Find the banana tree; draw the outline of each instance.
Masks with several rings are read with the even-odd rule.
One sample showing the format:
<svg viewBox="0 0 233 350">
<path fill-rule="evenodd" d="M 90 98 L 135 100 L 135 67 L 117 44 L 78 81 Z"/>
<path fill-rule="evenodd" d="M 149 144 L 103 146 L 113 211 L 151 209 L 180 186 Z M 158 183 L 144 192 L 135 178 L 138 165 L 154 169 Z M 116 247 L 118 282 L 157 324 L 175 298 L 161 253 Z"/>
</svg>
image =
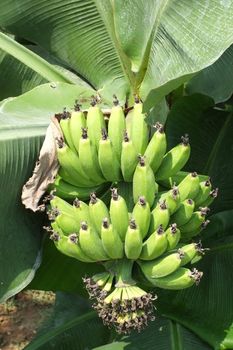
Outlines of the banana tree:
<svg viewBox="0 0 233 350">
<path fill-rule="evenodd" d="M 230 273 L 232 261 L 232 215 L 231 177 L 232 173 L 231 150 L 232 113 L 230 108 L 216 108 L 212 98 L 198 94 L 183 97 L 183 89 L 176 89 L 188 81 L 187 92 L 199 92 L 208 94 L 218 102 L 226 100 L 232 91 L 225 92 L 224 81 L 217 98 L 207 88 L 199 89 L 200 75 L 208 69 L 212 70 L 212 80 L 216 71 L 225 72 L 224 57 L 229 59 L 230 46 L 233 42 L 232 28 L 233 1 L 204 1 L 200 4 L 194 1 L 117 1 L 52 1 L 48 3 L 21 1 L 20 6 L 16 0 L 8 1 L 3 0 L 0 18 L 1 80 L 1 99 L 8 98 L 1 102 L 1 140 L 0 163 L 2 199 L 1 214 L 0 296 L 3 301 L 26 287 L 83 294 L 82 279 L 83 273 L 95 273 L 99 269 L 94 266 L 82 264 L 58 253 L 50 242 L 44 238 L 42 228 L 45 218 L 39 214 L 33 214 L 24 208 L 20 200 L 22 187 L 31 174 L 51 118 L 65 107 L 72 108 L 75 98 L 81 100 L 84 107 L 88 107 L 92 95 L 100 95 L 105 104 L 111 106 L 113 93 L 117 96 L 121 104 L 132 106 L 135 93 L 143 100 L 150 125 L 158 120 L 166 123 L 166 128 L 170 149 L 181 134 L 188 132 L 191 139 L 192 154 L 186 170 L 209 174 L 221 192 L 213 208 L 213 217 L 205 235 L 204 242 L 211 250 L 199 264 L 205 276 L 198 289 L 179 292 L 160 292 L 157 304 L 158 312 L 157 320 L 142 335 L 121 337 L 103 328 L 88 304 L 81 309 L 77 300 L 77 313 L 71 313 L 61 318 L 62 326 L 57 327 L 52 318 L 49 333 L 41 332 L 28 349 L 50 348 L 55 344 L 58 349 L 65 345 L 69 348 L 99 347 L 119 349 L 136 344 L 141 348 L 157 346 L 191 349 L 193 345 L 201 349 L 231 349 L 233 340 L 231 326 L 233 321 Z M 87 328 L 87 321 L 92 323 L 91 332 L 95 331 L 96 341 L 91 343 L 87 332 L 85 338 L 83 330 Z M 61 303 L 69 303 L 70 296 L 63 296 Z M 71 344 L 63 335 L 70 334 Z M 54 310 L 54 320 L 59 317 Z"/>
</svg>

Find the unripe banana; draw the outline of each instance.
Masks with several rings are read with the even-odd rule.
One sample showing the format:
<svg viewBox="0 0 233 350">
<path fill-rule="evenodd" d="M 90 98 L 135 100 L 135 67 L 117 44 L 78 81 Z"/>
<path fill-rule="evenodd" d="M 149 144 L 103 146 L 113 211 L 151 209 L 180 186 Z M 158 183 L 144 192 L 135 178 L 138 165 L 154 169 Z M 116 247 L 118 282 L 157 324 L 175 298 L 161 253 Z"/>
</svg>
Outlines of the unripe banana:
<svg viewBox="0 0 233 350">
<path fill-rule="evenodd" d="M 106 218 L 110 220 L 109 212 L 107 207 L 105 203 L 100 199 L 96 197 L 95 193 L 92 193 L 90 197 L 89 207 L 89 211 L 92 224 L 95 230 L 99 235 L 100 236 L 102 224 L 103 219 Z"/>
<path fill-rule="evenodd" d="M 179 187 L 173 186 L 173 188 L 169 191 L 166 192 L 160 196 L 160 201 L 165 201 L 166 203 L 167 208 L 169 209 L 170 215 L 171 215 L 177 211 L 180 205 L 180 196 L 178 188 Z"/>
<path fill-rule="evenodd" d="M 139 197 L 138 201 L 133 208 L 132 217 L 136 222 L 139 227 L 142 236 L 142 240 L 146 237 L 150 224 L 150 218 L 151 216 L 150 207 L 148 203 L 142 195 L 141 197 Z"/>
<path fill-rule="evenodd" d="M 125 129 L 126 129 L 125 116 L 122 108 L 119 104 L 119 102 L 115 96 L 114 101 L 114 105 L 112 108 L 108 124 L 108 134 L 113 146 L 113 148 L 119 162 L 120 164 L 121 159 L 122 141 Z"/>
<path fill-rule="evenodd" d="M 124 180 L 127 182 L 131 182 L 132 181 L 134 172 L 138 162 L 138 156 L 135 148 L 132 142 L 133 141 L 129 139 L 128 134 L 125 130 L 123 141 L 122 144 L 121 163 L 121 168 Z"/>
<path fill-rule="evenodd" d="M 197 243 L 192 243 L 185 245 L 181 246 L 181 250 L 184 255 L 184 256 L 182 259 L 181 266 L 183 266 L 191 262 L 196 256 L 200 255 L 204 255 L 204 250 L 202 247 L 201 242 Z"/>
<path fill-rule="evenodd" d="M 102 137 L 99 142 L 99 148 L 98 159 L 101 170 L 104 177 L 107 181 L 109 181 L 113 182 L 121 180 L 121 172 L 120 165 L 119 163 L 111 142 L 109 138 L 105 129 L 102 129 Z"/>
<path fill-rule="evenodd" d="M 81 136 L 79 142 L 79 157 L 82 168 L 88 178 L 90 178 L 94 185 L 95 184 L 100 184 L 106 181 L 103 175 L 99 166 L 98 157 L 96 149 L 91 143 L 91 141 L 88 136 L 87 129 L 82 127 L 82 131 Z"/>
<path fill-rule="evenodd" d="M 170 227 L 166 230 L 165 234 L 167 239 L 167 249 L 170 250 L 174 249 L 177 245 L 180 240 L 181 236 L 180 231 L 177 227 L 176 223 L 174 223 L 169 226 Z"/>
<path fill-rule="evenodd" d="M 160 256 L 166 251 L 167 247 L 167 239 L 161 224 L 156 231 L 151 234 L 147 240 L 143 243 L 142 248 L 142 250 L 139 259 L 144 260 L 152 260 Z"/>
<path fill-rule="evenodd" d="M 106 128 L 105 122 L 103 114 L 101 110 L 97 104 L 95 99 L 94 98 L 88 110 L 86 122 L 86 125 L 88 129 L 90 141 L 97 150 L 99 147 L 99 142 L 101 139 L 101 130 Z"/>
<path fill-rule="evenodd" d="M 203 274 L 204 273 L 200 272 L 196 269 L 190 270 L 186 268 L 181 267 L 176 270 L 176 271 L 169 275 L 161 278 L 157 278 L 149 279 L 153 286 L 160 288 L 171 290 L 180 290 L 191 287 L 195 284 L 198 285 Z"/>
<path fill-rule="evenodd" d="M 202 224 L 200 224 L 197 228 L 192 231 L 188 232 L 182 232 L 182 241 L 185 242 L 189 241 L 193 238 L 200 234 L 202 231 L 203 230 L 206 228 L 210 221 L 209 220 L 205 220 Z"/>
<path fill-rule="evenodd" d="M 110 204 L 110 216 L 112 224 L 114 228 L 114 231 L 115 229 L 123 242 L 124 242 L 126 233 L 128 226 L 129 219 L 127 206 L 125 201 L 123 197 L 118 194 L 118 192 L 117 188 L 113 188 L 111 189 L 112 193 L 112 196 Z"/>
<path fill-rule="evenodd" d="M 76 221 L 79 225 L 79 230 L 81 222 L 85 221 L 86 222 L 89 224 L 91 224 L 90 214 L 89 211 L 89 207 L 88 205 L 77 198 L 73 201 L 73 215 Z"/>
<path fill-rule="evenodd" d="M 178 252 L 173 253 L 164 257 L 156 259 L 157 260 L 148 261 L 144 261 L 138 260 L 138 262 L 145 276 L 151 279 L 152 278 L 158 278 L 163 277 L 169 275 L 175 271 L 180 267 L 183 255 L 182 252 L 178 251 Z"/>
<path fill-rule="evenodd" d="M 85 128 L 86 126 L 86 120 L 84 114 L 80 109 L 81 106 L 76 102 L 76 103 L 74 107 L 74 111 L 71 112 L 70 124 L 69 126 L 72 142 L 75 148 L 77 153 L 79 154 L 79 141 L 81 138 L 82 132 L 82 128 Z"/>
<path fill-rule="evenodd" d="M 55 216 L 51 218 L 54 219 L 55 219 L 56 224 L 61 228 L 65 235 L 67 235 L 71 233 L 78 232 L 79 228 L 79 224 L 78 223 L 75 219 L 74 216 L 68 215 L 65 213 L 53 210 Z"/>
<path fill-rule="evenodd" d="M 218 194 L 218 188 L 217 188 L 213 190 L 212 190 L 209 195 L 208 197 L 202 204 L 203 207 L 209 207 L 211 205 L 215 198 L 217 198 Z"/>
<path fill-rule="evenodd" d="M 62 212 L 68 215 L 72 216 L 73 214 L 73 206 L 69 204 L 69 203 L 57 196 L 53 195 L 51 195 L 50 204 L 52 209 L 58 209 L 59 212 Z"/>
<path fill-rule="evenodd" d="M 182 239 L 184 234 L 192 232 L 200 227 L 201 225 L 205 220 L 205 218 L 207 214 L 209 211 L 209 209 L 204 207 L 205 208 L 200 208 L 200 210 L 193 213 L 189 221 L 185 224 L 179 227 L 182 237 Z"/>
<path fill-rule="evenodd" d="M 125 240 L 125 253 L 127 258 L 135 260 L 139 258 L 142 248 L 142 239 L 141 235 L 140 230 L 137 226 L 135 222 L 135 220 L 131 219 L 130 222 L 129 226 L 126 233 Z"/>
<path fill-rule="evenodd" d="M 59 175 L 67 182 L 75 186 L 82 187 L 86 187 L 93 186 L 92 182 L 90 180 L 83 171 L 80 161 L 80 160 L 76 152 L 74 152 L 61 140 L 57 140 L 57 156 L 61 167 L 59 170 Z"/>
<path fill-rule="evenodd" d="M 79 241 L 81 248 L 86 255 L 92 259 L 96 261 L 102 261 L 109 260 L 109 258 L 105 252 L 104 248 L 103 247 L 101 239 L 99 237 L 97 232 L 90 225 L 88 226 L 86 222 L 81 222 L 81 227 L 79 233 Z"/>
<path fill-rule="evenodd" d="M 177 173 L 170 177 L 166 179 L 161 180 L 157 181 L 164 187 L 167 188 L 171 188 L 174 184 L 179 185 L 189 173 L 184 171 L 178 171 Z M 206 181 L 209 177 L 205 175 L 201 175 L 199 174 L 198 176 L 199 182 L 204 181 Z M 198 186 L 198 190 L 199 192 L 199 188 Z M 194 198 L 193 196 L 192 199 Z"/>
<path fill-rule="evenodd" d="M 119 236 L 117 231 L 114 228 L 112 224 L 110 224 L 108 218 L 104 218 L 102 223 L 101 234 L 101 238 L 103 246 L 104 249 L 107 255 L 112 259 L 119 259 L 123 258 L 124 254 L 124 247 L 122 242 Z"/>
<path fill-rule="evenodd" d="M 194 172 L 189 174 L 180 182 L 181 183 L 177 186 L 179 191 L 180 196 L 180 200 L 183 201 L 188 198 L 192 199 L 193 198 L 198 194 L 199 190 L 199 179 L 196 172 Z"/>
<path fill-rule="evenodd" d="M 169 210 L 166 205 L 165 201 L 160 201 L 155 208 L 151 213 L 151 219 L 150 223 L 149 232 L 150 233 L 154 232 L 161 224 L 163 226 L 161 227 L 165 230 L 169 222 L 170 218 L 170 214 Z"/>
<path fill-rule="evenodd" d="M 205 181 L 200 183 L 199 190 L 198 194 L 197 195 L 194 199 L 195 203 L 195 208 L 198 208 L 203 205 L 203 204 L 209 196 L 211 191 L 212 187 L 210 180 L 211 179 L 209 179 Z"/>
<path fill-rule="evenodd" d="M 169 220 L 173 223 L 175 223 L 179 226 L 185 225 L 191 218 L 193 213 L 195 204 L 193 200 L 191 199 L 187 199 L 181 203 L 177 211 L 171 216 L 171 220 Z"/>
<path fill-rule="evenodd" d="M 98 194 L 106 190 L 106 188 L 107 184 L 102 184 L 97 186 L 87 187 L 78 187 L 70 184 L 65 181 L 58 175 L 57 174 L 55 181 L 50 188 L 54 188 L 56 192 L 56 195 L 65 199 L 74 199 L 77 197 L 81 199 L 82 200 L 87 200 L 90 196 L 90 194 L 94 192 Z"/>
<path fill-rule="evenodd" d="M 133 191 L 134 203 L 136 204 L 139 198 L 139 197 L 144 196 L 147 201 L 151 207 L 154 201 L 155 195 L 158 191 L 158 186 L 156 182 L 155 181 L 154 174 L 151 168 L 146 162 L 144 157 L 140 156 L 139 157 L 139 162 L 136 168 L 135 172 L 133 176 Z"/>
<path fill-rule="evenodd" d="M 182 141 L 181 144 L 177 145 L 164 155 L 162 162 L 160 166 L 155 175 L 156 181 L 158 180 L 162 180 L 172 176 L 178 172 L 185 165 L 189 158 L 190 154 L 190 148 L 188 135 L 186 135 L 181 138 Z"/>
<path fill-rule="evenodd" d="M 65 107 L 64 110 L 60 120 L 60 126 L 62 130 L 63 136 L 66 144 L 71 148 L 73 152 L 76 152 L 74 145 L 72 141 L 72 137 L 70 131 L 70 113 L 66 111 Z"/>
<path fill-rule="evenodd" d="M 143 104 L 138 100 L 140 99 L 135 99 L 134 109 L 133 112 L 131 120 L 130 129 L 130 138 L 131 138 L 134 145 L 137 153 L 140 154 L 144 154 L 145 151 L 148 143 L 148 140 L 149 136 L 147 123 L 145 121 L 145 116 L 142 112 Z"/>
<path fill-rule="evenodd" d="M 75 258 L 83 262 L 92 262 L 94 261 L 87 256 L 85 254 L 82 250 L 80 246 L 78 241 L 78 237 L 76 233 L 73 233 L 67 237 L 62 232 L 62 231 L 55 222 L 52 225 L 54 232 L 52 236 L 50 237 L 54 242 L 58 250 L 60 251 L 67 256 Z M 59 235 L 59 240 L 58 238 Z"/>
<path fill-rule="evenodd" d="M 166 136 L 164 132 L 164 128 L 162 124 L 158 123 L 155 124 L 156 131 L 152 137 L 147 147 L 144 155 L 148 160 L 151 167 L 154 173 L 156 172 L 160 165 L 163 159 L 164 155 L 166 151 L 167 144 L 166 140 Z"/>
</svg>

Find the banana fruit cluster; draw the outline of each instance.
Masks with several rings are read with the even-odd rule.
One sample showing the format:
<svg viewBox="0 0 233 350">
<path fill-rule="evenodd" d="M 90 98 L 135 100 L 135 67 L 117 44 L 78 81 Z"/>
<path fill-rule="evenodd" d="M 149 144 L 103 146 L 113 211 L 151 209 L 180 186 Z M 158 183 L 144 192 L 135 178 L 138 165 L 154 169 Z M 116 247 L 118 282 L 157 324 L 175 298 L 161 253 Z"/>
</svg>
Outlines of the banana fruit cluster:
<svg viewBox="0 0 233 350">
<path fill-rule="evenodd" d="M 187 288 L 199 283 L 203 273 L 189 266 L 203 257 L 205 251 L 197 238 L 208 223 L 209 206 L 217 195 L 217 189 L 213 189 L 209 177 L 195 173 L 186 173 L 181 170 L 189 158 L 190 150 L 188 135 L 183 136 L 180 144 L 168 151 L 164 129 L 160 123 L 156 123 L 154 133 L 149 139 L 149 132 L 142 109 L 142 103 L 137 99 L 134 107 L 126 117 L 116 98 L 108 122 L 95 101 L 85 115 L 77 104 L 71 114 L 64 112 L 60 121 L 64 137 L 57 140 L 57 154 L 60 165 L 59 174 L 55 180 L 52 193 L 49 197 L 48 216 L 51 221 L 51 226 L 45 227 L 58 250 L 64 254 L 86 263 L 100 263 L 105 267 L 105 272 L 83 279 L 90 297 L 95 300 L 93 306 L 106 325 L 112 326 L 120 333 L 127 333 L 135 329 L 139 331 L 150 321 L 154 319 L 154 301 L 156 297 L 137 286 L 137 278 L 142 279 L 152 287 L 175 290 Z M 132 188 L 133 207 L 129 206 L 128 198 L 120 194 L 118 185 L 124 181 Z M 108 188 L 111 196 L 100 197 Z M 73 200 L 72 204 L 65 200 Z"/>
</svg>

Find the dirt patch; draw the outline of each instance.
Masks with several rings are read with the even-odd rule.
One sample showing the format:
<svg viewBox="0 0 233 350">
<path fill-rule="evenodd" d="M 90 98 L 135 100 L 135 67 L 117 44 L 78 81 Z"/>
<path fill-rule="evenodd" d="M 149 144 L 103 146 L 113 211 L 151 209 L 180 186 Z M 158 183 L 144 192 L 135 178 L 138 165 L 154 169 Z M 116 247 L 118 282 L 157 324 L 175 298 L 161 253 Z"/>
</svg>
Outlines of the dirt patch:
<svg viewBox="0 0 233 350">
<path fill-rule="evenodd" d="M 37 291 L 24 291 L 11 298 L 3 304 L 0 304 L 0 350 L 22 350 L 31 340 L 35 335 L 42 322 L 51 314 L 55 300 L 55 294 L 51 292 Z"/>
</svg>

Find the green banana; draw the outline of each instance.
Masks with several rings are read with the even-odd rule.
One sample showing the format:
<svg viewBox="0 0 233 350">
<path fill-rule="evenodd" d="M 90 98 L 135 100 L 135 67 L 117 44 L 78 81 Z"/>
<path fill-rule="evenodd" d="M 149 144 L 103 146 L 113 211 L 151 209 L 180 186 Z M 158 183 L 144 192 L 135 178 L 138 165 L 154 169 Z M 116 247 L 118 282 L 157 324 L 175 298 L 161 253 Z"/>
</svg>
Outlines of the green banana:
<svg viewBox="0 0 233 350">
<path fill-rule="evenodd" d="M 138 162 L 138 156 L 135 148 L 132 142 L 133 141 L 129 139 L 127 131 L 125 131 L 123 140 L 122 144 L 121 163 L 121 168 L 124 180 L 127 182 L 131 182 L 132 181 L 134 172 Z"/>
<path fill-rule="evenodd" d="M 212 186 L 210 180 L 211 179 L 209 179 L 205 181 L 200 183 L 199 191 L 197 195 L 194 199 L 195 203 L 195 208 L 199 208 L 201 205 L 202 207 L 203 201 L 204 203 L 209 196 L 212 188 Z"/>
<path fill-rule="evenodd" d="M 186 268 L 182 267 L 181 267 L 176 270 L 176 271 L 169 275 L 161 278 L 150 278 L 149 280 L 153 286 L 160 288 L 171 290 L 180 290 L 191 287 L 195 284 L 198 285 L 203 274 L 204 273 L 200 272 L 196 269 L 190 270 Z"/>
<path fill-rule="evenodd" d="M 141 253 L 139 259 L 144 260 L 152 260 L 160 256 L 166 251 L 167 247 L 167 239 L 161 224 L 157 230 L 158 231 L 153 232 L 149 237 L 143 244 Z"/>
<path fill-rule="evenodd" d="M 99 142 L 101 139 L 101 131 L 106 128 L 104 117 L 102 112 L 97 103 L 95 99 L 94 98 L 88 110 L 86 122 L 86 125 L 88 129 L 90 141 L 97 150 L 99 147 Z"/>
<path fill-rule="evenodd" d="M 127 229 L 128 228 L 129 218 L 127 205 L 123 197 L 118 194 L 118 192 L 117 188 L 112 188 L 111 191 L 112 192 L 112 196 L 110 204 L 110 216 L 111 220 L 114 230 L 116 230 L 122 241 L 124 241 Z"/>
<path fill-rule="evenodd" d="M 76 221 L 79 225 L 79 229 L 80 229 L 80 225 L 82 221 L 84 221 L 88 223 L 89 225 L 91 222 L 89 210 L 89 206 L 88 205 L 77 198 L 73 201 L 73 215 Z"/>
<path fill-rule="evenodd" d="M 123 258 L 124 254 L 124 247 L 122 242 L 118 233 L 114 228 L 112 224 L 110 224 L 108 218 L 104 218 L 102 223 L 101 232 L 101 238 L 103 246 L 104 249 L 107 255 L 112 259 L 119 259 Z"/>
<path fill-rule="evenodd" d="M 171 188 L 174 184 L 179 185 L 189 173 L 184 171 L 178 171 L 177 173 L 168 178 L 161 180 L 158 181 L 160 185 L 164 186 L 166 188 Z M 206 181 L 209 177 L 205 175 L 201 175 L 199 174 L 198 176 L 199 182 L 202 181 Z M 199 186 L 198 189 L 199 191 Z M 193 200 L 193 197 L 192 198 Z"/>
<path fill-rule="evenodd" d="M 132 216 L 133 220 L 134 218 L 136 222 L 139 227 L 141 235 L 142 235 L 142 240 L 146 237 L 150 224 L 150 218 L 151 216 L 150 207 L 148 203 L 144 197 L 142 196 L 140 196 L 137 203 L 135 205 L 133 209 Z"/>
<path fill-rule="evenodd" d="M 54 217 L 51 217 L 62 230 L 66 236 L 67 234 L 78 232 L 79 228 L 79 224 L 78 223 L 73 216 L 69 215 L 65 214 L 67 213 L 60 212 L 55 209 L 54 212 Z"/>
<path fill-rule="evenodd" d="M 181 246 L 180 248 L 184 256 L 182 259 L 181 266 L 183 266 L 191 262 L 196 256 L 200 255 L 204 255 L 204 251 L 205 251 L 202 247 L 201 242 L 197 243 L 192 243 L 185 245 Z"/>
<path fill-rule="evenodd" d="M 209 220 L 205 220 L 205 221 L 201 223 L 198 227 L 193 230 L 189 232 L 182 232 L 182 241 L 186 242 L 187 241 L 191 241 L 189 240 L 193 238 L 194 237 L 195 237 L 201 233 L 201 231 L 205 229 L 209 223 L 210 222 Z"/>
<path fill-rule="evenodd" d="M 202 204 L 203 207 L 209 207 L 211 205 L 215 198 L 217 198 L 218 194 L 218 188 L 217 188 L 213 190 L 212 190 L 209 195 L 208 197 Z"/>
<path fill-rule="evenodd" d="M 79 233 L 79 241 L 81 248 L 86 255 L 93 260 L 98 261 L 102 261 L 109 260 L 109 258 L 105 252 L 105 251 L 103 247 L 101 239 L 99 237 L 97 232 L 89 225 L 84 221 L 82 222 L 81 223 L 81 227 Z"/>
<path fill-rule="evenodd" d="M 124 132 L 126 128 L 125 116 L 122 108 L 119 104 L 119 102 L 115 96 L 114 97 L 114 105 L 112 108 L 108 123 L 108 134 L 113 146 L 114 151 L 117 157 L 119 162 L 121 161 L 122 139 L 123 139 Z"/>
<path fill-rule="evenodd" d="M 127 258 L 135 260 L 139 258 L 142 248 L 142 239 L 141 235 L 140 230 L 137 226 L 135 222 L 136 221 L 132 219 L 131 218 L 130 223 L 125 236 L 125 253 Z"/>
<path fill-rule="evenodd" d="M 121 172 L 120 165 L 118 161 L 110 139 L 109 138 L 105 129 L 102 129 L 102 137 L 99 142 L 99 148 L 98 159 L 101 170 L 104 177 L 107 181 L 109 181 L 113 182 L 121 180 L 122 176 L 121 177 Z"/>
<path fill-rule="evenodd" d="M 86 187 L 93 186 L 92 182 L 91 181 L 86 175 L 83 170 L 81 165 L 80 160 L 76 152 L 74 152 L 61 140 L 57 140 L 57 156 L 61 167 L 59 170 L 59 175 L 67 182 L 75 186 L 82 187 Z"/>
<path fill-rule="evenodd" d="M 76 100 L 76 102 L 74 107 L 74 111 L 71 112 L 71 116 L 70 121 L 69 128 L 72 141 L 73 144 L 77 153 L 79 154 L 79 140 L 81 139 L 82 133 L 82 128 L 85 128 L 86 126 L 86 120 L 84 114 L 80 109 L 81 105 L 78 104 Z"/>
<path fill-rule="evenodd" d="M 182 239 L 183 237 L 183 235 L 194 231 L 199 228 L 204 221 L 206 216 L 209 211 L 210 210 L 206 207 L 202 207 L 204 208 L 200 208 L 200 210 L 193 213 L 189 221 L 185 224 L 179 227 L 179 230 L 180 228 Z"/>
<path fill-rule="evenodd" d="M 145 276 L 149 278 L 158 278 L 166 276 L 171 274 L 178 269 L 181 265 L 183 255 L 181 251 L 178 250 L 178 251 L 164 257 L 149 261 L 144 261 L 138 260 L 138 262 Z"/>
<path fill-rule="evenodd" d="M 72 137 L 70 131 L 70 113 L 66 111 L 66 109 L 65 107 L 63 113 L 61 116 L 60 122 L 60 126 L 62 131 L 65 143 L 75 152 L 76 151 L 74 145 L 72 141 Z"/>
<path fill-rule="evenodd" d="M 155 231 L 161 224 L 164 230 L 165 230 L 169 222 L 170 218 L 170 214 L 169 210 L 166 205 L 166 201 L 162 201 L 157 204 L 157 206 L 152 210 L 151 215 L 151 219 L 149 229 L 149 233 L 151 233 Z"/>
<path fill-rule="evenodd" d="M 182 141 L 181 144 L 177 145 L 164 155 L 162 162 L 155 175 L 156 182 L 158 180 L 163 180 L 172 176 L 178 172 L 185 165 L 189 158 L 190 154 L 190 148 L 188 135 L 186 135 L 181 138 Z"/>
<path fill-rule="evenodd" d="M 181 236 L 180 231 L 177 227 L 176 223 L 174 223 L 169 226 L 169 227 L 165 232 L 166 237 L 167 241 L 168 250 L 171 250 L 175 248 L 180 240 Z"/>
<path fill-rule="evenodd" d="M 140 154 L 144 154 L 145 151 L 148 143 L 149 134 L 148 131 L 148 127 L 145 121 L 145 116 L 142 112 L 143 105 L 140 101 L 140 100 L 136 98 L 135 101 L 130 127 L 130 138 L 131 138 L 134 145 L 137 153 Z"/>
<path fill-rule="evenodd" d="M 147 201 L 151 207 L 154 201 L 155 196 L 158 191 L 158 186 L 156 182 L 155 181 L 154 174 L 151 168 L 146 162 L 144 157 L 140 156 L 139 157 L 139 162 L 134 173 L 133 178 L 133 193 L 134 203 L 136 204 L 138 200 L 139 197 L 144 196 Z"/>
<path fill-rule="evenodd" d="M 97 186 L 85 187 L 79 187 L 72 185 L 64 180 L 58 175 L 57 174 L 55 181 L 51 186 L 55 191 L 56 195 L 65 199 L 73 199 L 77 197 L 81 199 L 82 200 L 86 200 L 90 197 L 90 193 L 94 192 L 98 194 L 106 190 L 107 184 L 102 184 Z"/>
<path fill-rule="evenodd" d="M 82 128 L 82 132 L 81 137 L 79 141 L 79 157 L 82 168 L 88 178 L 90 178 L 94 185 L 95 184 L 100 184 L 106 181 L 103 175 L 99 166 L 98 157 L 96 149 L 91 143 L 91 141 L 88 136 L 87 130 L 86 128 Z"/>
<path fill-rule="evenodd" d="M 69 204 L 69 203 L 57 196 L 53 195 L 51 195 L 50 204 L 52 209 L 59 209 L 57 210 L 71 216 L 73 215 L 73 206 Z"/>
<path fill-rule="evenodd" d="M 75 233 L 72 234 L 68 236 L 68 237 L 64 235 L 62 231 L 56 223 L 54 222 L 52 225 L 54 232 L 50 238 L 53 240 L 58 250 L 60 251 L 67 256 L 75 258 L 83 262 L 92 262 L 94 261 L 87 256 L 85 254 L 80 247 L 78 240 L 77 234 Z M 59 236 L 59 239 L 56 238 Z"/>
<path fill-rule="evenodd" d="M 196 172 L 194 172 L 189 174 L 180 182 L 180 183 L 177 187 L 179 191 L 180 196 L 180 200 L 183 201 L 188 198 L 192 199 L 195 198 L 195 197 L 199 191 L 199 179 Z"/>
<path fill-rule="evenodd" d="M 110 220 L 109 212 L 107 207 L 105 203 L 100 199 L 96 197 L 95 193 L 92 193 L 90 196 L 89 208 L 90 218 L 93 226 L 95 230 L 99 235 L 100 236 L 102 224 L 103 219 L 106 218 Z"/>
<path fill-rule="evenodd" d="M 167 208 L 169 209 L 170 215 L 171 215 L 177 211 L 180 205 L 180 196 L 179 192 L 178 187 L 174 186 L 173 187 L 170 191 L 168 191 L 161 195 L 159 200 L 161 201 L 165 201 L 166 203 Z"/>
<path fill-rule="evenodd" d="M 191 217 L 193 213 L 195 204 L 193 200 L 191 199 L 187 199 L 181 203 L 178 209 L 171 217 L 171 221 L 172 223 L 176 223 L 179 226 L 185 225 L 191 218 Z"/>
<path fill-rule="evenodd" d="M 155 124 L 156 131 L 153 135 L 147 147 L 144 155 L 148 160 L 151 167 L 154 173 L 156 172 L 160 165 L 163 159 L 164 155 L 166 151 L 167 144 L 166 140 L 166 136 L 164 132 L 164 128 L 162 124 L 158 123 Z"/>
</svg>

